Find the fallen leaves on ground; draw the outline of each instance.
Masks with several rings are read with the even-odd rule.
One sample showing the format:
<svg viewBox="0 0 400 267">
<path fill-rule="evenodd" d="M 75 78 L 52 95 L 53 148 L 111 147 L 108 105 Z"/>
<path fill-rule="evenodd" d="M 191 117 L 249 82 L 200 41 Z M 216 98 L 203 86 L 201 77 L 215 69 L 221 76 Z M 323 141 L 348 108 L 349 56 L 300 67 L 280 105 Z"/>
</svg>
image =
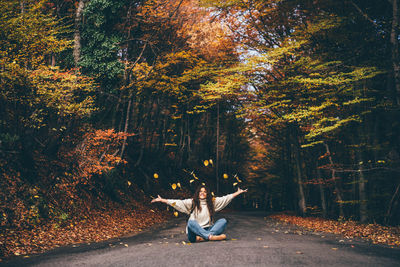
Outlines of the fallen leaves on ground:
<svg viewBox="0 0 400 267">
<path fill-rule="evenodd" d="M 33 229 L 20 229 L 8 230 L 0 233 L 0 253 L 6 258 L 13 255 L 17 256 L 27 254 L 38 253 L 58 247 L 68 245 L 103 241 L 112 238 L 118 237 L 140 231 L 156 223 L 160 223 L 167 220 L 170 216 L 164 211 L 153 212 L 145 206 L 133 208 L 129 207 L 120 206 L 101 211 L 92 211 L 86 215 L 87 219 L 71 219 L 65 226 L 60 226 L 55 223 L 48 223 L 37 227 Z M 128 247 L 128 244 L 123 245 Z"/>
<path fill-rule="evenodd" d="M 311 230 L 343 235 L 347 238 L 353 238 L 357 237 L 370 240 L 376 244 L 386 244 L 392 246 L 400 246 L 400 227 L 388 227 L 377 224 L 362 224 L 352 221 L 346 221 L 342 222 L 312 217 L 306 217 L 306 218 L 288 215 L 279 214 L 269 216 L 274 219 L 306 228 Z"/>
</svg>

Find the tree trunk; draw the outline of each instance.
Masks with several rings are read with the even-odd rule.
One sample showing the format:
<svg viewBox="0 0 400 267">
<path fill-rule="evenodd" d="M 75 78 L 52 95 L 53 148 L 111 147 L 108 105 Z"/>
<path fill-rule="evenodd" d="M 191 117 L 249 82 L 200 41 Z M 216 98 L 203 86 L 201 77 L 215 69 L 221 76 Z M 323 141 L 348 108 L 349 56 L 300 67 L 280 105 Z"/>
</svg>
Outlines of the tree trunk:
<svg viewBox="0 0 400 267">
<path fill-rule="evenodd" d="M 129 120 L 130 113 L 131 101 L 131 96 L 128 103 L 128 105 L 126 113 L 126 118 L 125 122 L 124 133 L 126 134 L 128 130 Z M 120 158 L 122 158 L 126 145 L 127 136 L 124 136 L 123 144 L 122 147 L 120 155 Z"/>
<path fill-rule="evenodd" d="M 399 17 L 400 19 L 399 10 L 399 0 L 392 0 L 392 20 L 391 35 L 390 39 L 391 43 L 391 49 L 392 51 L 391 56 L 393 72 L 394 80 L 394 85 L 396 93 L 397 105 L 400 105 L 400 67 L 399 46 L 399 42 L 398 38 L 399 32 Z"/>
<path fill-rule="evenodd" d="M 56 58 L 54 54 L 52 54 L 51 57 L 51 67 L 55 67 L 56 63 Z"/>
<path fill-rule="evenodd" d="M 20 3 L 21 14 L 24 14 L 25 12 L 25 0 L 21 0 Z"/>
<path fill-rule="evenodd" d="M 328 217 L 327 216 L 327 209 L 325 195 L 324 185 L 324 181 L 321 175 L 320 169 L 318 167 L 318 163 L 317 165 L 316 171 L 317 173 L 318 181 L 320 194 L 321 202 L 322 213 L 324 218 Z"/>
<path fill-rule="evenodd" d="M 297 175 L 297 181 L 299 193 L 299 200 L 298 202 L 300 210 L 303 216 L 305 215 L 306 211 L 306 204 L 303 186 L 302 175 L 300 160 L 300 149 L 298 137 L 295 137 L 294 152 L 295 161 L 296 165 Z"/>
<path fill-rule="evenodd" d="M 218 195 L 219 193 L 219 111 L 220 113 L 219 106 L 219 101 L 217 104 L 217 114 L 216 139 L 216 190 Z"/>
<path fill-rule="evenodd" d="M 75 17 L 74 44 L 73 55 L 75 66 L 77 67 L 80 60 L 81 48 L 81 34 L 80 30 L 82 19 L 82 15 L 84 7 L 84 0 L 79 0 L 78 6 L 76 10 Z"/>
<path fill-rule="evenodd" d="M 396 199 L 399 193 L 400 189 L 400 183 L 399 183 L 392 197 L 387 210 L 385 217 L 385 222 L 386 224 L 389 223 L 390 218 L 392 215 L 392 213 L 393 207 L 397 206 L 392 204 L 395 203 L 395 199 Z"/>
<path fill-rule="evenodd" d="M 336 180 L 336 172 L 334 166 L 334 165 L 331 154 L 329 148 L 329 147 L 325 142 L 324 145 L 326 149 L 326 153 L 328 154 L 328 158 L 331 166 L 331 177 L 334 183 L 336 195 L 337 200 L 339 208 L 339 215 L 340 217 L 344 217 L 343 202 L 342 194 L 338 184 Z"/>
<path fill-rule="evenodd" d="M 359 193 L 359 202 L 360 200 L 359 206 L 359 210 L 360 222 L 364 223 L 368 220 L 367 211 L 367 201 L 365 189 L 365 180 L 362 163 L 361 165 L 362 160 L 361 151 L 357 151 L 358 157 L 359 166 L 358 173 L 359 179 L 358 183 Z"/>
</svg>

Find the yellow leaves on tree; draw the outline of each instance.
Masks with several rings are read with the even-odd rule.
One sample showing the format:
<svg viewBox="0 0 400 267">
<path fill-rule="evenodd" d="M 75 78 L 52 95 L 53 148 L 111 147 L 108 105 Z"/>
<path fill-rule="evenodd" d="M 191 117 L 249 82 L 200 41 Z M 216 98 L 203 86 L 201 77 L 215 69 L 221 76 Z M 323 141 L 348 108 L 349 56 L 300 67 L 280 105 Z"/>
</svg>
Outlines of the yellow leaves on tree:
<svg viewBox="0 0 400 267">
<path fill-rule="evenodd" d="M 72 116 L 80 118 L 87 116 L 94 110 L 94 105 L 92 96 L 90 95 L 94 90 L 93 81 L 86 77 L 77 75 L 71 71 L 61 71 L 57 68 L 42 67 L 30 73 L 29 77 L 36 88 L 36 95 L 35 101 L 37 105 L 46 106 L 49 110 L 47 111 L 56 113 L 58 117 L 65 117 Z M 35 114 L 36 117 L 43 114 Z"/>
<path fill-rule="evenodd" d="M 61 33 L 65 33 L 66 29 L 60 26 L 60 23 L 52 16 L 44 13 L 43 5 L 47 1 L 24 1 L 24 12 L 21 12 L 21 6 L 20 1 L 16 0 L 0 1 L 0 34 L 5 37 L 0 39 L 0 51 L 3 63 L 7 62 L 17 64 L 29 69 L 34 69 L 43 64 L 46 58 L 50 55 L 58 53 L 69 47 L 73 43 L 70 40 L 60 39 Z"/>
</svg>

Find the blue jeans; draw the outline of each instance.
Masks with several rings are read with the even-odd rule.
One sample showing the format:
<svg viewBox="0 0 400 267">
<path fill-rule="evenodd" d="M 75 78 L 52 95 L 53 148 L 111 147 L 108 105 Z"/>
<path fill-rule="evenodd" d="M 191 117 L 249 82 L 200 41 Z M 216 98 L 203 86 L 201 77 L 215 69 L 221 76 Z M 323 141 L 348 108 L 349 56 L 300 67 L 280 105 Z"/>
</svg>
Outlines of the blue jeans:
<svg viewBox="0 0 400 267">
<path fill-rule="evenodd" d="M 211 235 L 218 235 L 222 234 L 225 229 L 227 224 L 227 220 L 223 218 L 216 221 L 215 224 L 210 227 L 203 228 L 199 225 L 197 221 L 193 220 L 189 220 L 188 223 L 187 227 L 188 233 L 187 233 L 189 241 L 193 243 L 194 242 L 196 242 L 196 236 L 201 236 L 204 240 L 208 240 L 210 234 Z"/>
</svg>

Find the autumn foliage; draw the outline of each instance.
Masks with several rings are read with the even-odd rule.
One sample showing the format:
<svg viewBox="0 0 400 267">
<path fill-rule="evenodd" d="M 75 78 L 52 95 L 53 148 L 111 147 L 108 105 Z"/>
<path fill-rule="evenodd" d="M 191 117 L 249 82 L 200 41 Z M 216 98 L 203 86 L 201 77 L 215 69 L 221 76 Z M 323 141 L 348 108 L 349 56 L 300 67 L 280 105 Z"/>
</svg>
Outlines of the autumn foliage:
<svg viewBox="0 0 400 267">
<path fill-rule="evenodd" d="M 361 224 L 352 220 L 345 221 L 329 220 L 321 218 L 311 217 L 301 217 L 288 215 L 279 214 L 269 216 L 274 219 L 306 228 L 313 231 L 331 233 L 340 235 L 346 238 L 361 238 L 372 241 L 375 244 L 385 244 L 391 246 L 400 246 L 400 227 L 387 227 L 377 224 Z"/>
<path fill-rule="evenodd" d="M 75 173 L 73 175 L 77 182 L 83 182 L 85 185 L 89 179 L 95 174 L 100 175 L 104 172 L 109 171 L 119 164 L 125 164 L 128 162 L 122 159 L 118 153 L 123 140 L 130 136 L 134 135 L 121 132 L 116 133 L 112 128 L 108 130 L 96 130 L 85 134 L 82 141 L 74 150 L 69 153 L 66 157 L 76 162 L 77 166 Z"/>
</svg>

